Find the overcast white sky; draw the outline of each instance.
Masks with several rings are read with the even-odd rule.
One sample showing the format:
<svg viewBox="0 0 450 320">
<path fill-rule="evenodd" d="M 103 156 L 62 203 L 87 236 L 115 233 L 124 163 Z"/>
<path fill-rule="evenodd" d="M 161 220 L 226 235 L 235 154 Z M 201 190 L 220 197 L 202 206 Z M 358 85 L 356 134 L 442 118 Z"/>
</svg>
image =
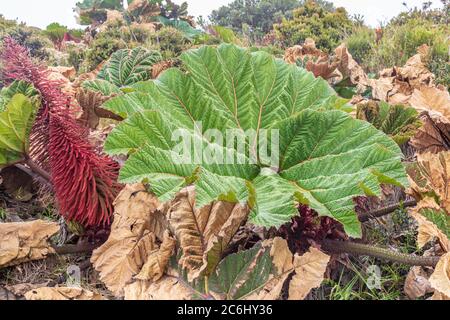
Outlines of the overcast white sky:
<svg viewBox="0 0 450 320">
<path fill-rule="evenodd" d="M 0 13 L 9 18 L 25 22 L 29 25 L 44 28 L 51 22 L 57 22 L 72 27 L 77 27 L 72 8 L 78 0 L 0 0 Z M 404 10 L 402 3 L 407 2 L 409 7 L 420 6 L 425 0 L 330 0 L 337 6 L 344 6 L 351 14 L 358 13 L 364 15 L 367 23 L 373 26 L 377 26 L 380 21 L 386 21 L 400 12 Z M 206 17 L 215 9 L 221 6 L 232 2 L 232 0 L 188 0 L 190 14 L 197 16 L 202 15 Z M 432 0 L 435 6 L 440 4 L 440 0 Z M 176 3 L 180 3 L 184 0 L 175 0 Z"/>
</svg>

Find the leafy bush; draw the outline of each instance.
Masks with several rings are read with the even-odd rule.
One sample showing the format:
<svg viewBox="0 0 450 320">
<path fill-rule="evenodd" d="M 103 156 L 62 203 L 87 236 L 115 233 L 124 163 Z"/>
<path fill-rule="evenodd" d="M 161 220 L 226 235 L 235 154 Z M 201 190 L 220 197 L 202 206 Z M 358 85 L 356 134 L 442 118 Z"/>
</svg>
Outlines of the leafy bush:
<svg viewBox="0 0 450 320">
<path fill-rule="evenodd" d="M 355 27 L 355 28 L 352 32 L 352 34 L 345 39 L 345 43 L 349 51 L 353 57 L 359 64 L 363 64 L 367 56 L 371 56 L 373 51 L 376 44 L 375 42 L 376 38 L 375 32 L 371 29 L 365 26 Z"/>
<path fill-rule="evenodd" d="M 437 25 L 430 21 L 422 19 L 413 18 L 400 25 L 396 24 L 390 24 L 385 28 L 383 37 L 373 56 L 366 56 L 365 64 L 369 66 L 371 70 L 378 70 L 389 67 L 403 65 L 412 56 L 416 53 L 418 47 L 424 44 L 430 45 L 431 51 L 431 55 L 430 60 L 448 61 L 448 27 L 441 25 Z"/>
<path fill-rule="evenodd" d="M 336 10 L 330 11 L 314 1 L 309 0 L 301 7 L 294 10 L 292 19 L 284 19 L 281 23 L 274 26 L 277 37 L 286 48 L 294 45 L 301 44 L 308 38 L 314 39 L 318 48 L 326 52 L 330 52 L 342 42 L 346 35 L 350 34 L 353 27 L 353 23 L 344 8 L 337 8 Z"/>
<path fill-rule="evenodd" d="M 24 46 L 30 50 L 32 57 L 37 58 L 42 60 L 46 60 L 49 56 L 48 52 L 46 52 L 46 48 L 52 48 L 53 46 L 51 42 L 46 38 L 38 28 L 29 27 L 24 24 L 19 24 L 15 21 L 6 19 L 0 15 L 0 41 L 7 37 L 11 37 Z"/>
<path fill-rule="evenodd" d="M 97 34 L 95 38 L 90 45 L 88 50 L 86 54 L 86 58 L 84 62 L 84 69 L 89 70 L 93 70 L 101 63 L 107 59 L 115 52 L 119 50 L 127 47 L 127 42 L 124 35 L 119 28 L 112 28 L 107 31 Z"/>
<path fill-rule="evenodd" d="M 152 49 L 160 51 L 164 59 L 170 59 L 178 56 L 184 51 L 192 47 L 192 43 L 190 39 L 187 38 L 183 32 L 175 28 L 171 27 L 163 27 L 157 32 L 151 35 L 147 45 Z"/>
<path fill-rule="evenodd" d="M 57 46 L 59 46 L 64 39 L 65 34 L 69 31 L 67 27 L 59 24 L 60 23 L 51 23 L 51 24 L 47 26 L 45 31 L 44 32 L 45 35 Z"/>
<path fill-rule="evenodd" d="M 221 6 L 218 10 L 214 10 L 211 14 L 210 19 L 214 24 L 231 28 L 236 32 L 242 34 L 246 25 L 249 28 L 254 40 L 261 38 L 272 29 L 274 23 L 280 22 L 283 17 L 292 17 L 292 10 L 301 5 L 302 1 L 296 0 L 259 0 L 247 1 L 235 0 L 235 1 L 226 6 Z"/>
<path fill-rule="evenodd" d="M 225 43 L 217 48 L 207 46 L 184 53 L 181 57 L 186 73 L 174 68 L 168 70 L 156 80 L 135 85 L 135 92 L 113 98 L 105 103 L 103 107 L 127 119 L 110 134 L 104 148 L 110 154 L 131 154 L 121 171 L 120 181 L 124 183 L 149 182 L 153 192 L 163 201 L 169 200 L 186 185 L 194 184 L 196 188 L 196 206 L 200 208 L 215 200 L 246 203 L 253 209 L 249 219 L 256 224 L 270 227 L 282 225 L 298 214 L 297 202 L 307 204 L 322 215 L 330 216 L 343 224 L 349 235 L 359 236 L 361 231 L 352 200 L 357 195 L 380 193 L 379 183 L 406 183 L 404 170 L 400 161 L 401 151 L 395 142 L 366 122 L 355 120 L 345 113 L 334 109 L 342 109 L 343 103 L 325 81 L 293 65 L 289 65 L 261 51 L 252 54 L 247 50 Z M 224 164 L 217 157 L 211 163 L 200 156 L 200 162 L 192 161 L 178 163 L 179 153 L 174 151 L 176 144 L 171 137 L 175 129 L 182 129 L 190 135 L 192 145 L 200 145 L 218 156 L 231 156 L 234 164 Z M 210 141 L 217 136 L 206 138 L 208 129 L 217 129 L 223 134 L 229 129 L 236 129 L 245 142 L 245 150 L 238 151 L 234 146 L 224 148 Z M 274 131 L 279 133 L 280 161 L 277 165 L 271 164 L 274 148 L 266 156 L 253 144 L 263 129 L 267 129 L 269 138 Z M 247 136 L 246 130 L 255 130 L 256 137 Z M 196 124 L 200 121 L 203 127 L 200 132 Z"/>
</svg>

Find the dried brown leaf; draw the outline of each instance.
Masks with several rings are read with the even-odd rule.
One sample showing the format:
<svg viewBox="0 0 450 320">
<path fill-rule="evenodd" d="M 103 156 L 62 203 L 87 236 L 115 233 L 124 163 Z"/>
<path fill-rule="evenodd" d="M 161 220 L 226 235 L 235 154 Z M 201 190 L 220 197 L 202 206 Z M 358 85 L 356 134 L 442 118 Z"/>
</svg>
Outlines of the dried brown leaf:
<svg viewBox="0 0 450 320">
<path fill-rule="evenodd" d="M 246 219 L 249 212 L 248 208 L 244 208 L 237 204 L 219 201 L 211 204 L 200 209 L 195 209 L 195 188 L 189 187 L 178 193 L 170 205 L 167 215 L 170 226 L 176 236 L 182 251 L 182 255 L 179 262 L 182 267 L 187 269 L 190 281 L 197 278 L 203 273 L 209 273 L 220 261 L 221 253 L 225 250 L 240 226 Z"/>
<path fill-rule="evenodd" d="M 160 279 L 163 275 L 165 271 L 170 259 L 173 254 L 176 244 L 176 240 L 171 237 L 167 230 L 164 235 L 163 241 L 159 249 L 155 250 L 149 254 L 147 261 L 142 268 L 139 274 L 135 278 L 139 280 L 147 280 L 156 281 Z"/>
<path fill-rule="evenodd" d="M 434 272 L 431 276 L 429 280 L 432 287 L 434 289 L 442 296 L 446 297 L 450 297 L 450 252 L 449 252 L 442 256 L 437 265 Z"/>
<path fill-rule="evenodd" d="M 323 280 L 324 276 L 330 257 L 312 246 L 309 251 L 302 256 L 295 255 L 294 260 L 295 274 L 290 283 L 289 292 L 289 300 L 303 300 L 313 288 L 319 287 Z"/>
<path fill-rule="evenodd" d="M 430 112 L 426 112 L 420 117 L 423 125 L 411 140 L 411 145 L 416 149 L 418 153 L 423 153 L 427 152 L 436 153 L 443 151 L 450 150 L 450 121 L 446 118 L 438 113 Z"/>
<path fill-rule="evenodd" d="M 450 252 L 450 242 L 447 236 L 433 223 L 420 214 L 420 210 L 427 208 L 437 210 L 441 209 L 437 203 L 431 198 L 427 197 L 420 201 L 416 207 L 411 210 L 411 214 L 418 224 L 418 236 L 417 241 L 419 248 L 423 248 L 426 244 L 435 239 L 437 239 L 442 249 L 446 252 Z"/>
<path fill-rule="evenodd" d="M 427 189 L 434 192 L 439 197 L 440 205 L 446 212 L 450 214 L 450 150 L 445 152 L 441 152 L 437 154 L 427 153 L 418 155 L 418 164 L 421 173 L 427 182 Z"/>
<path fill-rule="evenodd" d="M 182 282 L 178 277 L 166 276 L 157 282 L 144 281 L 138 280 L 126 286 L 124 290 L 125 294 L 125 300 L 194 300 L 199 298 L 191 288 L 190 286 Z"/>
<path fill-rule="evenodd" d="M 152 221 L 159 203 L 155 196 L 147 192 L 144 186 L 140 184 L 129 185 L 124 188 L 115 201 L 115 214 L 110 236 L 106 243 L 94 251 L 91 260 L 96 270 L 100 272 L 100 278 L 115 295 L 119 296 L 123 295 L 123 287 L 132 280 L 132 278 L 140 272 L 142 267 L 147 260 L 150 253 L 159 248 L 156 244 L 156 235 L 162 227 Z M 150 226 L 156 228 L 151 231 Z"/>
<path fill-rule="evenodd" d="M 156 79 L 161 73 L 170 68 L 173 67 L 174 63 L 172 60 L 165 60 L 167 61 L 162 61 L 157 63 L 153 65 L 152 70 L 152 79 Z"/>
<path fill-rule="evenodd" d="M 41 220 L 35 220 L 37 221 L 14 223 L 0 223 L 0 268 L 6 267 L 23 263 L 28 261 L 44 259 L 47 255 L 56 253 L 49 243 L 49 238 L 59 232 L 60 228 L 58 223 L 48 222 Z"/>
<path fill-rule="evenodd" d="M 431 87 L 423 86 L 418 89 L 415 89 L 409 101 L 410 105 L 415 108 L 419 111 L 433 111 L 440 114 L 450 121 L 450 94 L 446 89 L 442 90 L 436 87 Z"/>
<path fill-rule="evenodd" d="M 43 287 L 41 288 L 33 289 L 24 294 L 27 300 L 103 300 L 103 298 L 100 294 L 89 291 L 81 288 L 61 287 Z"/>
<path fill-rule="evenodd" d="M 404 291 L 408 298 L 414 300 L 424 296 L 429 293 L 434 292 L 428 280 L 428 276 L 422 267 L 415 266 L 411 268 L 405 280 Z"/>
<path fill-rule="evenodd" d="M 335 49 L 334 63 L 339 71 L 342 75 L 344 79 L 348 78 L 353 85 L 357 85 L 359 92 L 363 92 L 368 84 L 368 77 L 361 66 L 354 60 L 352 56 L 349 52 L 345 44 L 341 44 L 340 46 Z"/>
</svg>

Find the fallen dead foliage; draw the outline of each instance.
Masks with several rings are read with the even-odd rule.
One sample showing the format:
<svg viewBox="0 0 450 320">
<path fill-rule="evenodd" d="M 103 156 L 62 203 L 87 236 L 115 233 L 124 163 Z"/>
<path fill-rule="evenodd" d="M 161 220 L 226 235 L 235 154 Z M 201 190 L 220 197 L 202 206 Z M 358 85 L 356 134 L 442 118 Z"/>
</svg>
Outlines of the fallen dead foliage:
<svg viewBox="0 0 450 320">
<path fill-rule="evenodd" d="M 27 300 L 103 300 L 103 298 L 100 294 L 89 291 L 81 288 L 63 287 L 43 287 L 41 288 L 33 289 L 24 294 Z"/>
<path fill-rule="evenodd" d="M 275 238 L 263 242 L 252 249 L 231 255 L 224 259 L 209 277 L 199 282 L 189 282 L 178 269 L 172 267 L 163 278 L 156 282 L 139 280 L 125 287 L 125 300 L 181 300 L 206 299 L 229 300 L 233 299 L 248 300 L 275 300 L 279 298 L 286 281 L 293 274 L 289 289 L 289 299 L 304 299 L 312 288 L 318 287 L 323 280 L 325 271 L 330 257 L 313 247 L 303 256 L 293 255 L 288 248 L 286 240 L 279 238 Z"/>
<path fill-rule="evenodd" d="M 411 144 L 416 150 L 418 154 L 427 152 L 436 153 L 443 151 L 450 151 L 450 121 L 439 113 L 431 112 L 424 112 L 420 118 L 423 124 L 423 125 L 411 140 Z"/>
<path fill-rule="evenodd" d="M 156 197 L 146 191 L 145 187 L 141 184 L 126 186 L 118 196 L 114 203 L 115 209 L 114 221 L 111 227 L 111 233 L 109 238 L 101 247 L 94 251 L 91 260 L 95 269 L 100 272 L 100 278 L 113 293 L 118 296 L 123 295 L 123 289 L 125 285 L 131 281 L 133 277 L 139 273 L 142 267 L 147 260 L 151 252 L 157 249 L 156 240 L 159 228 L 163 228 L 157 224 L 153 225 L 154 229 L 153 232 L 149 229 L 151 225 L 151 221 L 159 203 Z"/>
<path fill-rule="evenodd" d="M 429 153 L 419 154 L 417 158 L 417 167 L 415 171 L 410 171 L 411 193 L 416 197 L 421 197 L 421 195 L 429 192 L 434 193 L 439 199 L 440 206 L 448 213 L 450 213 L 450 151 L 436 153 Z"/>
<path fill-rule="evenodd" d="M 368 83 L 372 90 L 372 95 L 374 99 L 385 101 L 391 104 L 404 104 L 415 108 L 420 112 L 435 112 L 450 120 L 450 96 L 446 88 L 435 85 L 435 77 L 427 67 L 426 64 L 429 57 L 429 48 L 426 44 L 418 48 L 418 53 L 409 59 L 403 67 L 394 67 L 381 71 L 379 79 L 370 79 Z"/>
<path fill-rule="evenodd" d="M 404 289 L 405 294 L 407 295 L 409 299 L 414 300 L 422 297 L 429 293 L 431 293 L 434 291 L 428 279 L 429 276 L 422 267 L 415 266 L 411 268 L 405 280 Z"/>
<path fill-rule="evenodd" d="M 170 226 L 176 236 L 182 250 L 182 255 L 179 261 L 180 265 L 188 270 L 189 281 L 192 281 L 202 275 L 209 274 L 216 267 L 220 260 L 223 250 L 227 248 L 229 243 L 241 225 L 246 219 L 249 213 L 249 209 L 233 203 L 218 201 L 199 209 L 195 208 L 195 189 L 192 187 L 188 187 L 177 194 L 171 203 L 167 215 Z"/>
<path fill-rule="evenodd" d="M 435 289 L 435 293 L 432 299 L 435 300 L 450 300 L 450 252 L 449 252 L 442 256 L 429 280 L 431 285 Z"/>
<path fill-rule="evenodd" d="M 0 223 L 0 268 L 6 267 L 23 263 L 28 261 L 44 259 L 50 254 L 56 253 L 50 244 L 49 240 L 52 236 L 59 232 L 60 228 L 58 223 L 48 222 L 41 220 L 35 220 L 37 221 L 14 223 Z"/>
<path fill-rule="evenodd" d="M 298 45 L 287 49 L 285 53 L 284 60 L 290 64 L 294 64 L 298 63 L 317 77 L 321 77 L 326 80 L 331 84 L 336 84 L 344 80 L 348 80 L 351 84 L 356 86 L 358 92 L 364 92 L 368 83 L 368 77 L 364 71 L 353 58 L 344 44 L 342 44 L 334 50 L 334 54 L 330 56 L 322 51 L 316 48 L 314 40 L 308 38 L 302 46 Z"/>
</svg>

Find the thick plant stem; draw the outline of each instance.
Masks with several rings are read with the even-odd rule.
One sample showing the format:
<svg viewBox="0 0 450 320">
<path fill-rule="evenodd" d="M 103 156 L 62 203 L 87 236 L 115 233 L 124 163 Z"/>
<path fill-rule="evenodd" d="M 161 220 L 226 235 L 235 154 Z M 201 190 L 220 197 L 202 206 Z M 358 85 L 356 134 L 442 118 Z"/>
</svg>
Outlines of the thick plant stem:
<svg viewBox="0 0 450 320">
<path fill-rule="evenodd" d="M 362 222 L 366 222 L 372 219 L 381 217 L 391 213 L 400 208 L 415 207 L 417 204 L 416 200 L 408 200 L 403 202 L 385 207 L 369 212 L 360 215 L 359 217 L 359 221 Z"/>
<path fill-rule="evenodd" d="M 31 158 L 27 157 L 24 162 L 32 171 L 40 176 L 44 179 L 49 182 L 51 182 L 51 178 L 50 174 L 37 165 Z"/>
<path fill-rule="evenodd" d="M 47 185 L 51 190 L 52 186 L 51 182 L 45 179 L 45 178 L 31 170 L 30 168 L 22 164 L 15 164 L 14 166 L 22 171 L 26 173 L 33 178 L 37 180 L 44 185 Z"/>
<path fill-rule="evenodd" d="M 84 244 L 80 245 L 71 245 L 57 246 L 53 246 L 53 248 L 58 255 L 78 254 L 83 253 L 89 253 L 98 248 L 99 246 L 97 243 L 96 245 L 90 244 Z"/>
<path fill-rule="evenodd" d="M 346 253 L 354 255 L 363 255 L 408 265 L 417 266 L 426 266 L 435 267 L 440 257 L 424 257 L 413 255 L 411 255 L 395 252 L 388 249 L 347 241 L 331 240 L 325 239 L 322 244 L 323 249 L 332 253 Z"/>
</svg>

